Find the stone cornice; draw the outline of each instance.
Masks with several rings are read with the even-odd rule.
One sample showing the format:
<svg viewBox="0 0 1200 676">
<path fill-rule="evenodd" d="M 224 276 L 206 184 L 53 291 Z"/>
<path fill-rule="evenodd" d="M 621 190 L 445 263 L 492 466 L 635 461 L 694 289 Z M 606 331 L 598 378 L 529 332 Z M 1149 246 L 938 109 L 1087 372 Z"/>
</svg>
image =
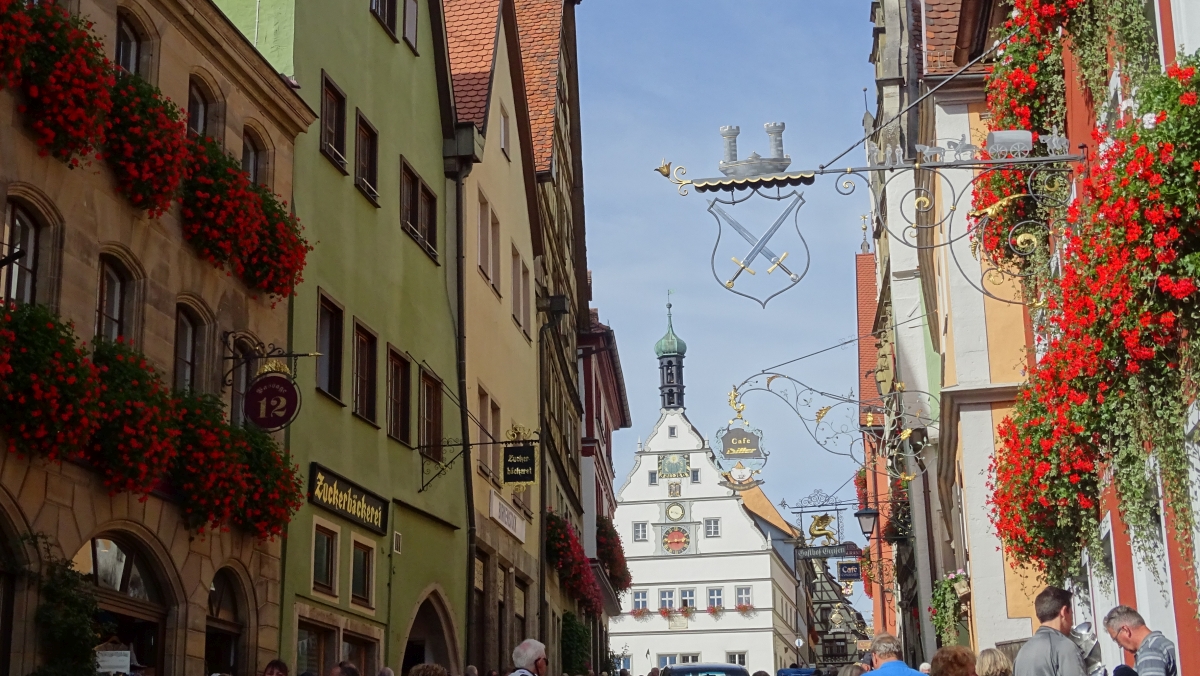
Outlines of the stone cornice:
<svg viewBox="0 0 1200 676">
<path fill-rule="evenodd" d="M 227 17 L 211 0 L 150 0 L 172 24 L 204 57 L 242 90 L 282 130 L 292 137 L 307 130 L 318 116 Z"/>
</svg>

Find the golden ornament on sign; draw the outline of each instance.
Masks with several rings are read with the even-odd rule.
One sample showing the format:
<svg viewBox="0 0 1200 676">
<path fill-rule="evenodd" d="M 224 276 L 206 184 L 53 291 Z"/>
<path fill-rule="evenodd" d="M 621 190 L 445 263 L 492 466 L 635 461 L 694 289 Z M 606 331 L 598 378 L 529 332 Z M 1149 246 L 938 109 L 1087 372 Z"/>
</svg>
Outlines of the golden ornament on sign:
<svg viewBox="0 0 1200 676">
<path fill-rule="evenodd" d="M 286 363 L 277 359 L 269 359 L 264 362 L 257 371 L 257 375 L 275 372 L 291 376 L 290 370 Z"/>
<path fill-rule="evenodd" d="M 828 413 L 831 410 L 832 406 L 825 406 L 817 411 L 815 419 L 815 423 L 819 424 L 822 420 Z"/>
<path fill-rule="evenodd" d="M 911 435 L 913 430 L 910 428 L 906 428 L 901 432 L 899 436 L 900 440 L 907 440 Z"/>
</svg>

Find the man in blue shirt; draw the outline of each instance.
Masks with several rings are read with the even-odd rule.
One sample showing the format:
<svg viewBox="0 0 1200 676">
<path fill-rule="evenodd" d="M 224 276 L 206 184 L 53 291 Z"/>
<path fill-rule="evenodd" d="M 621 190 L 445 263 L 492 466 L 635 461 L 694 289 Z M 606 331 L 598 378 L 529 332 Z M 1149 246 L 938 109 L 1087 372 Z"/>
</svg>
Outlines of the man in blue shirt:
<svg viewBox="0 0 1200 676">
<path fill-rule="evenodd" d="M 876 634 L 872 641 L 870 649 L 873 656 L 873 663 L 874 669 L 863 676 L 922 676 L 920 672 L 910 668 L 901 660 L 902 644 L 898 638 L 886 633 Z"/>
</svg>

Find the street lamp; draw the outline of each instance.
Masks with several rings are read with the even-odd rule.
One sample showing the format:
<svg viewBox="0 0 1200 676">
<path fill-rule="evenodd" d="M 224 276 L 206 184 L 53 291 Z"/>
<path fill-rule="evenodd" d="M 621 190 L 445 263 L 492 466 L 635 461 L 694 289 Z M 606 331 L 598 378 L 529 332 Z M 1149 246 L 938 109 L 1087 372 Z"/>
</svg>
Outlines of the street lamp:
<svg viewBox="0 0 1200 676">
<path fill-rule="evenodd" d="M 863 507 L 854 513 L 858 521 L 865 538 L 869 541 L 876 527 L 879 515 L 879 511 L 871 507 Z"/>
</svg>

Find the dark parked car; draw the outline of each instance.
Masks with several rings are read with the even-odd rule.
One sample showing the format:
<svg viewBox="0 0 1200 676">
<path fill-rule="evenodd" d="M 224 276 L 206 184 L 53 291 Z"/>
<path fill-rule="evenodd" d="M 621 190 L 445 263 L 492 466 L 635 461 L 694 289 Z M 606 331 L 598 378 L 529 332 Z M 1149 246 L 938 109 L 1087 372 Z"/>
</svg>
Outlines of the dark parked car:
<svg viewBox="0 0 1200 676">
<path fill-rule="evenodd" d="M 670 665 L 662 669 L 660 676 L 749 676 L 749 672 L 745 667 L 733 664 L 714 663 L 687 663 Z"/>
</svg>

